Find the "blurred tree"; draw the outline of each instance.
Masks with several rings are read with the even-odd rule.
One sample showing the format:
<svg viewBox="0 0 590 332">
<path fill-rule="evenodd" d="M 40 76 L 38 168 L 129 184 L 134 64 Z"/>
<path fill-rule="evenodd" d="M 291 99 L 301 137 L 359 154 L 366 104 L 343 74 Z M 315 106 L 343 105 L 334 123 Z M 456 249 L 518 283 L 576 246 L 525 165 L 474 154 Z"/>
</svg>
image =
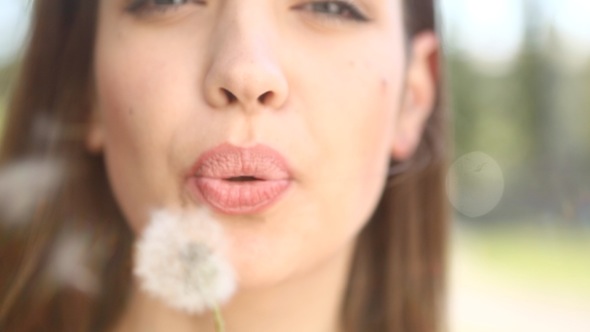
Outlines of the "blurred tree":
<svg viewBox="0 0 590 332">
<path fill-rule="evenodd" d="M 447 47 L 447 74 L 450 85 L 451 105 L 453 109 L 455 141 L 457 157 L 472 151 L 481 151 L 490 155 L 500 163 L 504 172 L 506 187 L 504 198 L 497 209 L 483 219 L 489 221 L 507 221 L 544 219 L 562 220 L 565 215 L 576 217 L 581 214 L 567 212 L 575 201 L 580 201 L 590 193 L 590 113 L 590 55 L 582 71 L 568 74 L 565 70 L 563 51 L 549 22 L 542 20 L 541 3 L 535 0 L 522 2 L 526 7 L 526 37 L 521 51 L 513 60 L 512 71 L 495 73 L 492 67 L 481 68 L 487 64 L 473 59 L 452 44 Z"/>
</svg>

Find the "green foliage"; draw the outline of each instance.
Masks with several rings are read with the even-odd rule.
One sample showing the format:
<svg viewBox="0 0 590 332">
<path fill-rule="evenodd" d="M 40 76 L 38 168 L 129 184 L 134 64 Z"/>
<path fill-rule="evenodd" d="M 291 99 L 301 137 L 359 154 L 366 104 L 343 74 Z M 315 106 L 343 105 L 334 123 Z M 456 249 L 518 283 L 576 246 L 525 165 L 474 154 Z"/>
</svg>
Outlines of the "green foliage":
<svg viewBox="0 0 590 332">
<path fill-rule="evenodd" d="M 6 97 L 0 95 L 0 144 L 2 140 L 5 123 L 6 115 Z"/>
<path fill-rule="evenodd" d="M 10 91 L 12 85 L 18 69 L 18 64 L 19 63 L 15 62 L 5 67 L 0 67 L 0 140 L 1 140 L 5 122 L 6 116 L 6 109 Z"/>
<path fill-rule="evenodd" d="M 590 264 L 587 263 L 590 256 L 590 229 L 586 231 L 575 231 L 571 229 L 558 227 L 539 227 L 537 221 L 528 219 L 520 221 L 518 226 L 512 225 L 476 231 L 463 229 L 456 243 L 457 249 L 470 256 L 472 262 L 476 262 L 489 273 L 508 282 L 530 289 L 563 293 L 567 293 L 590 299 Z M 552 224 L 564 224 L 556 220 Z"/>
<path fill-rule="evenodd" d="M 488 220 L 506 219 L 508 215 L 515 219 L 521 219 L 525 216 L 549 215 L 565 217 L 557 220 L 572 219 L 576 222 L 568 224 L 576 227 L 590 221 L 590 215 L 581 211 L 588 208 L 584 198 L 590 194 L 590 181 L 590 117 L 590 96 L 587 92 L 590 85 L 590 58 L 581 70 L 572 71 L 557 57 L 554 46 L 536 47 L 529 45 L 510 64 L 511 70 L 502 73 L 490 74 L 491 70 L 458 51 L 448 53 L 446 63 L 452 112 L 454 117 L 454 138 L 457 157 L 473 151 L 481 151 L 493 157 L 501 166 L 506 184 L 505 197 Z"/>
</svg>

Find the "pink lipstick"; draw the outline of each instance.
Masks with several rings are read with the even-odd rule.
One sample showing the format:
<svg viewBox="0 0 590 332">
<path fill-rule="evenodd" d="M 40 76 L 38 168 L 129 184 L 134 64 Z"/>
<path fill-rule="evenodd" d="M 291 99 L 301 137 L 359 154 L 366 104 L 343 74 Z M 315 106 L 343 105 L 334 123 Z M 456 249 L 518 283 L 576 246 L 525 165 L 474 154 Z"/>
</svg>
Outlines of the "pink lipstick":
<svg viewBox="0 0 590 332">
<path fill-rule="evenodd" d="M 228 144 L 223 144 L 203 153 L 192 168 L 188 180 L 189 192 L 198 200 L 202 201 L 221 213 L 236 215 L 241 214 L 253 214 L 261 212 L 275 203 L 289 187 L 291 183 L 291 175 L 285 159 L 276 151 L 269 147 L 262 145 L 247 148 L 239 147 Z"/>
</svg>

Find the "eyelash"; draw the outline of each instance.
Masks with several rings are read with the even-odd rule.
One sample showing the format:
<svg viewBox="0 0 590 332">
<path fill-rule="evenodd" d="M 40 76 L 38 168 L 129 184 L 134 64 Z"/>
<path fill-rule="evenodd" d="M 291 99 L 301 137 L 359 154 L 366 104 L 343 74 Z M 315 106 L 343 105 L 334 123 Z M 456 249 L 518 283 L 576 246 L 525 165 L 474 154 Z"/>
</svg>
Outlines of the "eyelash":
<svg viewBox="0 0 590 332">
<path fill-rule="evenodd" d="M 340 0 L 334 1 L 313 1 L 294 7 L 294 9 L 307 10 L 330 19 L 338 19 L 348 21 L 366 22 L 370 20 L 364 15 L 361 12 L 357 7 L 348 0 L 344 1 Z"/>
<path fill-rule="evenodd" d="M 354 5 L 347 0 L 342 0 L 314 1 L 316 0 L 293 7 L 294 9 L 301 10 L 306 10 L 330 19 L 338 19 L 350 21 L 365 22 L 369 19 Z M 144 13 L 166 12 L 190 3 L 201 5 L 207 4 L 205 0 L 131 0 L 131 3 L 125 8 L 128 12 L 137 14 Z"/>
<path fill-rule="evenodd" d="M 182 6 L 190 3 L 198 5 L 203 5 L 207 3 L 203 0 L 131 0 L 131 3 L 125 8 L 128 12 L 136 14 L 146 14 L 160 12 L 168 12 L 166 11 L 177 9 Z"/>
</svg>

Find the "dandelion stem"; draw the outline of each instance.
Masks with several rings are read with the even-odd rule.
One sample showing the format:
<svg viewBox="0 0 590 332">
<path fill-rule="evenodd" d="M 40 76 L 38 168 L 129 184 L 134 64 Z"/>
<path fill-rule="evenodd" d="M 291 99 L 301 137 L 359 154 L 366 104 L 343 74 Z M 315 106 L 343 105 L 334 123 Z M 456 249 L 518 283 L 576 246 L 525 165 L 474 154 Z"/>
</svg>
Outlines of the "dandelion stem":
<svg viewBox="0 0 590 332">
<path fill-rule="evenodd" d="M 219 307 L 216 303 L 213 307 L 213 311 L 215 320 L 215 324 L 216 332 L 225 332 L 225 328 L 223 318 Z"/>
</svg>

